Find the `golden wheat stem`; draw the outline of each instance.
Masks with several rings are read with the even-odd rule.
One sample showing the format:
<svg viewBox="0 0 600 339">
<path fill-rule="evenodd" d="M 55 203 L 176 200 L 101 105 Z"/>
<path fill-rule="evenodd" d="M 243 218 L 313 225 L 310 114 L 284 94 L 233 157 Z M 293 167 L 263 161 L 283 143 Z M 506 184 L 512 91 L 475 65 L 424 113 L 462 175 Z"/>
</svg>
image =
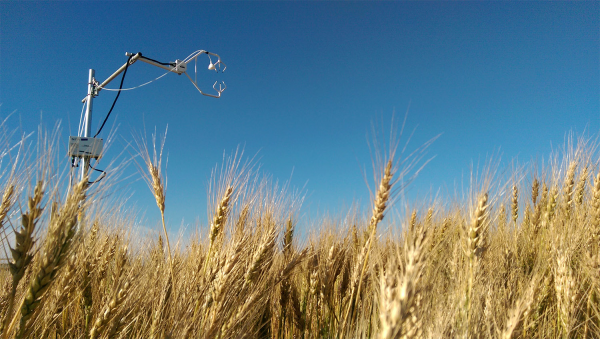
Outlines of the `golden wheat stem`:
<svg viewBox="0 0 600 339">
<path fill-rule="evenodd" d="M 33 234 L 42 212 L 41 202 L 44 194 L 42 181 L 38 181 L 34 190 L 34 195 L 28 199 L 28 212 L 21 215 L 21 228 L 14 231 L 15 239 L 16 243 L 15 248 L 9 247 L 14 261 L 8 263 L 12 279 L 12 287 L 9 296 L 6 316 L 1 327 L 6 328 L 8 320 L 13 311 L 14 303 L 17 287 L 33 257 L 31 251 L 34 243 Z M 5 192 L 0 210 L 0 225 L 11 206 L 12 197 L 14 193 L 14 186 L 10 186 Z"/>
<path fill-rule="evenodd" d="M 425 260 L 425 254 L 423 250 L 426 246 L 429 239 L 425 230 L 421 228 L 418 233 L 413 235 L 411 239 L 407 244 L 406 261 L 403 274 L 400 278 L 395 271 L 396 262 L 395 258 L 388 263 L 388 268 L 381 276 L 380 284 L 382 292 L 381 297 L 381 307 L 379 316 L 382 326 L 379 335 L 379 339 L 387 339 L 403 337 L 410 338 L 414 337 L 419 330 L 416 318 L 409 331 L 404 325 L 410 314 L 416 313 L 416 302 L 420 294 L 418 288 L 421 275 Z"/>
<path fill-rule="evenodd" d="M 572 210 L 573 196 L 574 191 L 573 190 L 575 182 L 574 183 L 575 174 L 577 166 L 577 161 L 572 161 L 567 172 L 564 185 L 563 184 L 564 194 L 564 203 L 563 210 L 564 208 L 566 218 L 569 219 L 571 210 Z"/>
<path fill-rule="evenodd" d="M 122 303 L 126 296 L 130 285 L 128 281 L 124 283 L 122 288 L 118 289 L 114 296 L 98 316 L 90 332 L 90 339 L 95 339 L 101 334 L 108 322 L 113 317 L 117 307 Z"/>
<path fill-rule="evenodd" d="M 210 230 L 209 240 L 210 240 L 208 253 L 206 257 L 204 266 L 203 270 L 203 274 L 205 274 L 209 262 L 213 251 L 215 247 L 215 242 L 220 233 L 224 227 L 229 210 L 229 204 L 233 191 L 233 186 L 228 186 L 223 197 L 218 205 L 214 215 Z"/>
<path fill-rule="evenodd" d="M 594 251 L 593 253 L 597 255 L 597 250 L 599 245 L 600 237 L 600 171 L 595 177 L 592 195 L 591 209 L 592 209 L 591 213 L 592 219 L 591 225 L 593 242 L 592 247 Z"/>
<path fill-rule="evenodd" d="M 55 279 L 64 262 L 69 250 L 75 231 L 78 216 L 83 207 L 88 178 L 86 177 L 73 187 L 60 211 L 53 213 L 53 218 L 51 218 L 50 227 L 44 247 L 40 253 L 40 265 L 31 281 L 21 306 L 21 315 L 16 338 L 21 338 L 24 334 L 28 320 L 32 317 L 39 305 L 43 300 L 45 293 Z M 5 338 L 8 333 L 10 333 L 16 322 L 18 315 L 16 313 L 11 324 L 5 333 Z"/>
<path fill-rule="evenodd" d="M 518 208 L 518 189 L 516 185 L 513 185 L 512 192 L 512 218 L 514 226 L 516 227 L 517 223 L 519 209 Z"/>
<path fill-rule="evenodd" d="M 273 254 L 273 248 L 275 243 L 276 235 L 273 231 L 267 235 L 254 254 L 251 264 L 248 268 L 245 277 L 244 287 L 248 285 L 253 283 L 256 279 L 258 274 L 261 270 L 264 265 L 270 262 L 271 258 Z"/>
<path fill-rule="evenodd" d="M 14 199 L 13 199 L 15 191 L 15 185 L 8 185 L 5 189 L 3 194 L 2 201 L 0 205 L 0 230 L 4 227 L 5 220 L 9 213 L 14 203 Z"/>
<path fill-rule="evenodd" d="M 469 267 L 465 304 L 466 324 L 465 328 L 468 335 L 470 321 L 472 315 L 471 308 L 472 294 L 474 283 L 476 267 L 478 263 L 478 259 L 477 257 L 485 240 L 484 237 L 486 223 L 488 204 L 488 194 L 484 193 L 478 200 L 477 207 L 473 215 L 472 221 L 467 236 L 467 254 L 469 261 Z"/>
<path fill-rule="evenodd" d="M 369 255 L 374 238 L 376 233 L 377 225 L 383 218 L 386 205 L 390 195 L 392 184 L 393 170 L 392 172 L 393 159 L 388 160 L 388 161 L 384 171 L 374 204 L 372 215 L 369 226 L 369 236 L 363 247 L 361 255 L 358 257 L 357 266 L 360 270 L 360 275 L 358 275 L 358 287 L 352 289 L 350 300 L 344 319 L 341 330 L 342 338 L 345 333 L 349 318 L 354 312 L 354 306 L 358 300 L 362 284 L 363 277 L 366 270 Z"/>
<path fill-rule="evenodd" d="M 539 182 L 537 178 L 535 178 L 532 185 L 532 191 L 531 195 L 533 204 L 535 206 L 537 202 L 537 199 L 539 191 L 539 186 L 540 186 Z"/>
<path fill-rule="evenodd" d="M 535 290 L 537 289 L 539 282 L 539 276 L 535 275 L 531 280 L 528 289 L 524 293 L 518 300 L 511 310 L 509 310 L 506 324 L 500 337 L 502 339 L 512 339 L 514 335 L 515 331 L 517 327 L 522 321 L 523 313 L 530 308 L 533 302 Z"/>
<path fill-rule="evenodd" d="M 147 164 L 150 175 L 152 182 L 152 187 L 157 205 L 161 213 L 161 218 L 163 230 L 165 237 L 166 241 L 169 260 L 170 269 L 171 273 L 171 277 L 174 282 L 174 273 L 172 256 L 168 234 L 166 227 L 164 214 L 165 210 L 165 190 L 162 181 L 160 170 L 155 164 L 148 160 L 147 159 Z"/>
<path fill-rule="evenodd" d="M 169 257 L 170 269 L 171 278 L 174 282 L 174 274 L 173 261 L 171 251 L 170 244 L 166 228 L 165 223 L 164 213 L 165 212 L 161 211 L 161 216 L 163 228 L 165 235 L 167 245 L 167 249 L 169 253 Z"/>
<path fill-rule="evenodd" d="M 588 179 L 588 172 L 589 170 L 587 166 L 582 170 L 576 189 L 575 190 L 575 198 L 578 205 L 582 205 L 587 181 Z"/>
</svg>

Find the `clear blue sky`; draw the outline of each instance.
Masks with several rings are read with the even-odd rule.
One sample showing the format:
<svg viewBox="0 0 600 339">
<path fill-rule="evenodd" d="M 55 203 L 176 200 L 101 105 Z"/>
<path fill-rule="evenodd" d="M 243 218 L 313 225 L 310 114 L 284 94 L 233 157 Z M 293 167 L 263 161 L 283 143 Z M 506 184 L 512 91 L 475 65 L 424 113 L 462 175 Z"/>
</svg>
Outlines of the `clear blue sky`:
<svg viewBox="0 0 600 339">
<path fill-rule="evenodd" d="M 162 61 L 181 59 L 199 48 L 219 53 L 228 67 L 223 75 L 210 74 L 201 63 L 199 78 L 205 86 L 219 77 L 229 86 L 220 100 L 201 96 L 186 78 L 172 75 L 134 91 L 123 92 L 101 137 L 118 125 L 116 149 L 136 131 L 170 128 L 166 146 L 169 155 L 167 205 L 167 219 L 172 228 L 199 218 L 206 225 L 206 189 L 211 170 L 224 154 L 243 144 L 247 156 L 257 155 L 264 170 L 283 182 L 293 173 L 292 186 L 306 187 L 307 197 L 304 210 L 307 214 L 325 210 L 339 212 L 355 200 L 368 204 L 369 195 L 360 169 L 371 165 L 366 139 L 372 121 L 389 122 L 394 110 L 400 119 L 410 104 L 407 129 L 417 128 L 411 143 L 412 148 L 441 133 L 441 137 L 429 148 L 428 155 L 435 157 L 408 191 L 408 197 L 422 197 L 439 188 L 452 194 L 456 182 L 469 173 L 470 165 L 500 151 L 505 162 L 517 157 L 521 162 L 548 155 L 553 146 L 561 145 L 567 132 L 596 134 L 600 128 L 600 2 L 132 2 L 0 2 L 0 117 L 16 111 L 9 124 L 27 131 L 36 130 L 42 111 L 44 123 L 51 127 L 57 119 L 63 121 L 65 146 L 68 134 L 75 134 L 90 67 L 101 82 L 126 61 L 125 52 L 137 52 Z M 131 180 L 132 200 L 142 207 L 152 224 L 159 219 L 153 199 L 143 182 Z M 139 62 L 129 69 L 124 87 L 135 86 L 161 75 L 163 71 Z M 115 94 L 104 91 L 94 100 L 94 132 L 108 111 Z"/>
</svg>

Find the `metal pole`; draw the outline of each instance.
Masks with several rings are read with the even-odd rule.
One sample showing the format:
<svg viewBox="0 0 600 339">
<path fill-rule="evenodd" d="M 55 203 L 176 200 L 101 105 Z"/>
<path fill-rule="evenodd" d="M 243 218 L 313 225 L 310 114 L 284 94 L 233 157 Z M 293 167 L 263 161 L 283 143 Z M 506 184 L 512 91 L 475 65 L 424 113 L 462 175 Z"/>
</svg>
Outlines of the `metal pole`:
<svg viewBox="0 0 600 339">
<path fill-rule="evenodd" d="M 94 88 L 94 80 L 95 72 L 92 68 L 89 71 L 88 89 L 87 104 L 85 116 L 84 120 L 85 124 L 83 137 L 90 137 L 91 133 L 92 110 L 93 106 Z M 90 157 L 83 157 L 81 172 L 81 180 L 83 180 L 87 175 L 90 162 Z"/>
</svg>

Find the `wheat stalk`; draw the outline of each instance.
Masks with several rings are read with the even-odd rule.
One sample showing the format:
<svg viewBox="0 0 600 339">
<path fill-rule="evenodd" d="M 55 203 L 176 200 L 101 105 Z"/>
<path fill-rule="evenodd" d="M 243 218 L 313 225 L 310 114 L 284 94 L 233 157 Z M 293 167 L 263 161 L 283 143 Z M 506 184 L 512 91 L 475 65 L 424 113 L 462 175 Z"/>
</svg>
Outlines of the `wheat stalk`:
<svg viewBox="0 0 600 339">
<path fill-rule="evenodd" d="M 476 271 L 479 263 L 479 258 L 483 249 L 482 246 L 485 241 L 485 232 L 487 225 L 486 221 L 488 212 L 488 193 L 484 193 L 478 200 L 476 209 L 475 209 L 470 226 L 467 233 L 467 248 L 466 252 L 468 260 L 468 268 L 467 287 L 465 297 L 465 307 L 464 311 L 466 324 L 464 324 L 468 334 L 472 313 L 472 309 L 471 311 L 473 289 Z"/>
<path fill-rule="evenodd" d="M 152 137 L 153 145 L 153 155 L 151 159 L 146 143 L 142 140 L 137 140 L 139 152 L 143 160 L 148 173 L 142 170 L 142 166 L 138 165 L 145 181 L 148 185 L 155 198 L 158 207 L 161 213 L 161 217 L 164 235 L 166 240 L 169 257 L 169 262 L 171 273 L 171 277 L 174 282 L 173 264 L 169 238 L 166 228 L 164 213 L 165 211 L 166 185 L 162 175 L 162 160 L 164 145 L 165 145 L 167 130 L 160 145 L 160 150 L 157 154 L 156 143 L 156 133 L 154 133 Z"/>
<path fill-rule="evenodd" d="M 384 170 L 384 174 L 381 180 L 374 204 L 369 225 L 369 236 L 362 248 L 361 254 L 358 257 L 354 272 L 360 272 L 360 274 L 355 274 L 354 278 L 352 281 L 353 287 L 351 292 L 350 301 L 341 328 L 341 335 L 344 335 L 349 318 L 354 312 L 354 307 L 359 297 L 363 278 L 366 268 L 369 254 L 378 223 L 383 219 L 384 213 L 386 208 L 386 204 L 390 196 L 392 185 L 392 179 L 394 174 L 392 170 L 393 163 L 393 159 L 389 159 Z"/>
<path fill-rule="evenodd" d="M 577 166 L 578 165 L 576 161 L 572 161 L 567 172 L 564 185 L 563 184 L 564 194 L 564 204 L 563 208 L 565 212 L 567 219 L 570 217 L 572 207 L 573 199 L 573 195 L 574 191 L 573 190 L 575 182 L 574 179 Z"/>
<path fill-rule="evenodd" d="M 419 284 L 425 261 L 425 254 L 423 250 L 426 247 L 428 236 L 422 229 L 420 233 L 415 235 L 413 240 L 408 242 L 408 248 L 406 254 L 406 261 L 403 274 L 401 276 L 394 270 L 395 266 L 395 260 L 391 260 L 388 264 L 387 270 L 381 276 L 380 283 L 381 295 L 380 300 L 381 305 L 379 317 L 381 322 L 381 328 L 379 334 L 379 339 L 398 338 L 408 333 L 403 326 L 411 313 L 416 313 L 415 307 L 419 292 Z M 418 332 L 419 328 L 413 326 L 410 337 Z M 415 323 L 419 322 L 415 319 Z"/>
<path fill-rule="evenodd" d="M 369 227 L 369 233 L 374 233 L 376 229 L 377 225 L 383 218 L 387 203 L 390 197 L 392 185 L 392 180 L 394 173 L 392 169 L 393 163 L 393 159 L 389 159 L 384 170 L 384 174 L 381 180 L 377 193 L 372 212 L 372 216 L 370 220 Z"/>
<path fill-rule="evenodd" d="M 115 269 L 113 278 L 114 284 L 112 289 L 113 295 L 103 309 L 94 322 L 93 326 L 89 333 L 90 339 L 94 339 L 102 333 L 107 326 L 109 321 L 115 316 L 116 310 L 122 303 L 127 295 L 130 286 L 130 282 L 127 279 L 121 287 L 123 273 L 125 270 L 125 266 L 127 262 L 127 257 L 128 249 L 126 245 L 123 248 L 119 250 L 118 254 L 115 260 Z"/>
<path fill-rule="evenodd" d="M 130 284 L 127 280 L 119 290 L 115 294 L 108 304 L 104 307 L 102 311 L 98 316 L 89 334 L 91 339 L 97 338 L 102 332 L 107 324 L 112 318 L 117 309 L 125 299 L 127 295 Z M 114 290 L 117 291 L 117 289 Z"/>
<path fill-rule="evenodd" d="M 537 178 L 534 178 L 534 180 L 532 186 L 532 190 L 531 194 L 533 205 L 535 206 L 537 202 L 537 199 L 539 191 L 539 182 Z"/>
<path fill-rule="evenodd" d="M 506 230 L 507 219 L 506 218 L 506 207 L 504 203 L 503 202 L 500 206 L 498 213 L 498 230 L 502 231 L 500 232 L 505 232 Z"/>
<path fill-rule="evenodd" d="M 215 243 L 217 238 L 222 231 L 223 227 L 224 227 L 229 210 L 229 204 L 233 190 L 233 186 L 228 186 L 216 210 L 211 223 L 209 238 L 209 248 L 208 253 L 206 257 L 203 270 L 203 274 L 206 274 L 206 270 L 212 254 L 216 247 Z"/>
<path fill-rule="evenodd" d="M 28 199 L 28 205 L 29 211 L 21 216 L 21 221 L 22 227 L 18 230 L 14 230 L 16 243 L 15 248 L 10 248 L 14 261 L 9 264 L 11 272 L 13 276 L 13 285 L 16 285 L 22 277 L 27 266 L 31 261 L 33 256 L 30 252 L 34 243 L 33 235 L 37 223 L 42 213 L 41 203 L 44 195 L 43 188 L 43 182 L 39 181 L 36 186 L 33 197 Z"/>
<path fill-rule="evenodd" d="M 247 237 L 243 237 L 238 239 L 232 250 L 230 254 L 227 258 L 222 268 L 215 279 L 215 287 L 214 298 L 216 303 L 219 303 L 224 296 L 225 288 L 231 284 L 231 280 L 237 276 L 232 272 L 236 266 L 239 262 L 243 253 L 244 248 L 247 244 Z"/>
<path fill-rule="evenodd" d="M 500 336 L 501 339 L 512 339 L 518 326 L 522 323 L 523 314 L 530 308 L 533 302 L 536 289 L 538 288 L 540 276 L 534 275 L 530 282 L 528 289 L 524 292 L 515 304 L 512 309 L 509 310 L 507 320 L 503 330 Z"/>
<path fill-rule="evenodd" d="M 595 255 L 599 245 L 600 239 L 600 171 L 596 176 L 594 181 L 592 193 L 591 210 L 591 237 L 593 240 L 592 246 Z"/>
<path fill-rule="evenodd" d="M 215 245 L 215 241 L 221 232 L 225 224 L 228 213 L 228 209 L 230 200 L 233 192 L 233 186 L 228 186 L 215 212 L 213 219 L 211 223 L 209 240 L 210 238 L 210 248 L 213 249 Z"/>
<path fill-rule="evenodd" d="M 75 231 L 78 216 L 83 207 L 83 203 L 85 196 L 85 190 L 89 178 L 85 177 L 82 181 L 75 185 L 71 191 L 60 211 L 53 213 L 48 234 L 43 248 L 40 254 L 40 262 L 35 274 L 31 281 L 25 297 L 20 307 L 21 313 L 19 327 L 17 331 L 16 338 L 21 338 L 26 330 L 26 325 L 28 321 L 33 315 L 39 305 L 42 301 L 45 293 L 55 279 L 64 262 L 69 250 Z M 5 337 L 10 332 L 18 317 L 15 315 L 11 324 L 5 333 Z"/>
<path fill-rule="evenodd" d="M 275 244 L 276 235 L 274 231 L 272 231 L 266 235 L 260 245 L 254 253 L 253 258 L 249 267 L 248 268 L 244 277 L 244 286 L 251 284 L 255 281 L 259 273 L 264 267 L 270 265 L 273 254 L 273 248 Z"/>
<path fill-rule="evenodd" d="M 9 262 L 9 269 L 12 276 L 12 282 L 11 291 L 9 292 L 6 315 L 2 324 L 2 328 L 6 328 L 9 318 L 13 311 L 14 303 L 17 287 L 24 274 L 26 269 L 33 259 L 32 249 L 34 244 L 33 234 L 43 211 L 41 204 L 44 194 L 42 181 L 38 181 L 34 190 L 34 195 L 28 199 L 28 212 L 21 215 L 21 225 L 20 229 L 14 231 L 15 239 L 16 243 L 14 248 L 9 247 L 13 258 L 13 262 Z M 5 191 L 0 209 L 0 225 L 8 213 L 12 204 L 12 197 L 14 193 L 14 186 L 9 186 Z"/>
<path fill-rule="evenodd" d="M 63 273 L 57 288 L 55 292 L 57 300 L 56 303 L 57 307 L 52 317 L 52 321 L 56 320 L 60 316 L 64 309 L 63 305 L 66 304 L 69 297 L 75 286 L 73 279 L 77 270 L 77 253 L 73 253 L 69 258 L 66 264 L 66 268 Z"/>
<path fill-rule="evenodd" d="M 575 191 L 575 200 L 579 206 L 583 203 L 583 202 L 588 175 L 589 170 L 587 166 L 581 171 L 580 178 L 577 184 Z"/>
<path fill-rule="evenodd" d="M 557 298 L 558 317 L 564 336 L 568 337 L 572 327 L 572 312 L 575 299 L 575 280 L 573 276 L 572 271 L 569 266 L 569 257 L 564 249 L 560 249 L 557 254 L 554 269 L 556 298 Z"/>
<path fill-rule="evenodd" d="M 4 227 L 6 217 L 7 217 L 14 203 L 15 185 L 7 185 L 4 190 L 4 191 L 0 205 L 0 230 Z"/>
<path fill-rule="evenodd" d="M 149 338 L 154 339 L 158 331 L 159 326 L 159 322 L 163 319 L 162 318 L 166 304 L 171 295 L 173 282 L 169 276 L 161 292 L 160 300 L 158 305 L 156 309 L 155 309 L 153 313 L 152 322 L 150 328 L 150 333 Z"/>
<path fill-rule="evenodd" d="M 511 204 L 512 210 L 512 217 L 513 223 L 516 228 L 517 222 L 519 209 L 518 208 L 518 189 L 516 185 L 513 185 L 512 190 L 512 206 Z"/>
<path fill-rule="evenodd" d="M 284 255 L 288 260 L 292 254 L 293 250 L 293 240 L 295 228 L 291 217 L 289 217 L 287 223 L 286 222 L 286 227 L 283 239 L 283 251 Z"/>
<path fill-rule="evenodd" d="M 488 204 L 488 194 L 484 193 L 478 200 L 477 207 L 473 215 L 471 223 L 467 233 L 467 255 L 470 261 L 470 265 L 474 267 L 476 255 L 480 252 L 481 248 L 485 241 L 484 234 L 486 224 Z"/>
<path fill-rule="evenodd" d="M 546 206 L 546 210 L 543 217 L 542 223 L 543 227 L 547 229 L 551 223 L 554 217 L 556 210 L 557 203 L 558 197 L 558 189 L 557 187 L 553 187 L 550 191 L 548 195 L 548 201 Z"/>
</svg>

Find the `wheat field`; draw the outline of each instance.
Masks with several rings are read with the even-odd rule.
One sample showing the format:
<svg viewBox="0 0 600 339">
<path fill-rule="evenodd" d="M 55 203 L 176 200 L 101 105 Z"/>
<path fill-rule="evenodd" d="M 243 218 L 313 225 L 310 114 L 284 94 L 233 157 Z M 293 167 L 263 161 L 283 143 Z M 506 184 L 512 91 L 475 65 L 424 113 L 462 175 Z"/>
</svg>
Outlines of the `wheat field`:
<svg viewBox="0 0 600 339">
<path fill-rule="evenodd" d="M 302 197 L 259 177 L 239 156 L 233 156 L 215 171 L 210 186 L 211 221 L 206 229 L 197 230 L 187 245 L 168 237 L 163 215 L 169 205 L 162 168 L 162 146 L 139 140 L 139 165 L 162 215 L 162 231 L 142 241 L 131 236 L 132 222 L 127 212 L 102 197 L 110 192 L 111 184 L 87 190 L 87 180 L 73 183 L 66 195 L 64 188 L 65 173 L 55 169 L 56 145 L 51 136 L 38 142 L 32 151 L 22 148 L 16 153 L 5 136 L 1 143 L 11 158 L 0 163 L 0 220 L 2 243 L 10 262 L 0 270 L 0 332 L 3 338 L 495 338 L 599 338 L 600 230 L 600 171 L 595 143 L 582 139 L 569 143 L 549 160 L 519 167 L 502 177 L 491 169 L 475 175 L 464 197 L 430 203 L 417 201 L 397 218 L 392 216 L 401 176 L 407 175 L 403 155 L 388 151 L 375 161 L 376 184 L 370 211 L 350 210 L 345 218 L 324 218 L 306 239 L 296 236 Z"/>
</svg>

